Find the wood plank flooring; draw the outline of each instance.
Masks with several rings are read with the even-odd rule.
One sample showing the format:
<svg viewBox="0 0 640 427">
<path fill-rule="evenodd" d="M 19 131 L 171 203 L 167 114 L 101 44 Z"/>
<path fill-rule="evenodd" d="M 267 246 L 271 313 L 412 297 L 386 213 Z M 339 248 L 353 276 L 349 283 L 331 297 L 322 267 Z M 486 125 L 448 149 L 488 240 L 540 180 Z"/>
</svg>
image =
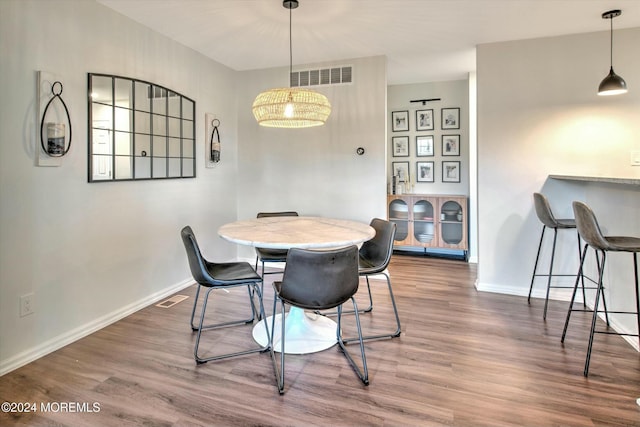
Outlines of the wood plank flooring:
<svg viewBox="0 0 640 427">
<path fill-rule="evenodd" d="M 150 306 L 121 321 L 0 378 L 0 401 L 37 403 L 37 413 L 0 413 L 0 426 L 481 426 L 640 426 L 640 410 L 635 401 L 640 395 L 640 355 L 619 336 L 597 335 L 588 379 L 582 375 L 588 334 L 590 314 L 575 313 L 564 345 L 559 342 L 568 303 L 551 301 L 546 322 L 542 320 L 543 301 L 535 299 L 529 306 L 525 298 L 475 291 L 475 266 L 460 261 L 394 255 L 389 268 L 404 330 L 400 338 L 365 343 L 371 384 L 367 387 L 360 382 L 341 353 L 334 348 L 314 354 L 286 356 L 286 395 L 279 396 L 268 352 L 198 365 L 193 360 L 194 335 L 188 324 L 195 287 L 182 291 L 191 297 L 168 309 Z M 250 325 L 229 330 L 204 332 L 202 346 L 204 352 L 227 351 L 253 344 Z M 374 311 L 361 317 L 367 332 L 383 331 L 393 326 L 385 282 L 373 280 Z M 239 289 L 213 295 L 209 309 L 219 317 L 246 314 L 247 293 Z M 99 404 L 99 412 L 57 411 L 56 403 Z M 279 276 L 270 275 L 265 286 L 267 312 L 271 312 L 272 296 L 270 281 Z M 353 333 L 352 317 L 343 325 L 346 333 Z M 41 404 L 54 404 L 48 412 L 41 411 Z M 364 305 L 364 280 L 358 299 Z"/>
</svg>

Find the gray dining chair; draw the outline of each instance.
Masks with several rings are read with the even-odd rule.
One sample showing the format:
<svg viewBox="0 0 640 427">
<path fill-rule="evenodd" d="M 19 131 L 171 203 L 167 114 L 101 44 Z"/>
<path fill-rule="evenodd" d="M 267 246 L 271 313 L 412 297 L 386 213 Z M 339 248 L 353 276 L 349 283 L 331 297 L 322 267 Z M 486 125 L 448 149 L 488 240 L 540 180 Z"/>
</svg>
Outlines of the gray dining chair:
<svg viewBox="0 0 640 427">
<path fill-rule="evenodd" d="M 358 269 L 358 248 L 354 245 L 345 248 L 330 250 L 312 250 L 293 248 L 289 250 L 282 280 L 273 282 L 275 294 L 271 329 L 274 330 L 277 306 L 280 301 L 281 324 L 280 349 L 280 365 L 279 373 L 274 353 L 273 341 L 275 333 L 271 335 L 271 355 L 274 361 L 279 393 L 284 394 L 286 325 L 285 304 L 307 310 L 316 310 L 337 309 L 337 320 L 336 335 L 337 343 L 357 375 L 365 385 L 369 384 L 367 364 L 357 304 L 354 296 L 358 289 L 359 282 Z M 362 367 L 359 367 L 347 350 L 342 338 L 342 305 L 351 298 L 354 309 L 355 321 L 359 339 Z"/>
<path fill-rule="evenodd" d="M 190 322 L 192 330 L 197 332 L 194 350 L 194 358 L 198 364 L 216 360 L 268 350 L 269 346 L 255 347 L 241 351 L 204 357 L 198 353 L 202 330 L 217 329 L 244 324 L 252 324 L 256 318 L 261 319 L 265 318 L 261 287 L 262 279 L 248 262 L 234 262 L 216 263 L 206 260 L 202 255 L 194 233 L 190 226 L 185 226 L 181 231 L 181 236 L 186 252 L 191 273 L 198 286 L 196 292 Z M 206 325 L 204 323 L 205 315 L 210 294 L 214 290 L 227 290 L 238 287 L 247 287 L 251 311 L 250 317 L 239 320 L 235 320 Z M 201 288 L 207 288 L 202 303 L 198 324 L 193 324 Z M 255 307 L 254 295 L 258 296 L 259 310 Z M 266 320 L 264 326 L 268 337 L 270 333 Z"/>
<path fill-rule="evenodd" d="M 265 272 L 265 263 L 285 263 L 288 251 L 287 249 L 275 249 L 255 247 L 256 256 L 255 269 L 257 272 L 259 261 L 261 264 L 261 274 L 263 279 L 265 274 L 276 274 L 280 273 L 279 271 L 271 272 Z M 279 212 L 260 212 L 257 214 L 257 218 L 272 217 L 295 217 L 299 216 L 297 212 L 293 211 L 281 211 Z"/>
<path fill-rule="evenodd" d="M 396 229 L 395 223 L 378 218 L 373 218 L 369 225 L 375 230 L 375 236 L 371 239 L 363 243 L 359 250 L 358 263 L 358 270 L 359 276 L 364 277 L 366 281 L 369 303 L 368 307 L 359 311 L 362 313 L 372 312 L 373 308 L 373 300 L 371 289 L 370 276 L 379 274 L 385 277 L 391 304 L 395 319 L 395 331 L 387 333 L 370 335 L 363 336 L 364 341 L 378 339 L 399 337 L 401 334 L 401 326 L 400 319 L 394 295 L 390 278 L 386 270 L 390 262 L 393 251 L 394 240 Z M 359 338 L 349 338 L 343 340 L 347 343 L 357 340 Z M 348 311 L 343 311 L 343 314 L 354 313 L 350 310 Z"/>
<path fill-rule="evenodd" d="M 598 286 L 596 293 L 586 358 L 583 374 L 588 377 L 590 361 L 595 334 L 610 334 L 640 337 L 640 303 L 637 254 L 640 250 L 640 237 L 624 236 L 607 236 L 603 235 L 595 214 L 586 204 L 574 200 L 573 207 L 577 228 L 582 239 L 586 242 L 581 257 L 580 270 L 582 271 L 589 246 L 594 250 L 596 257 L 598 276 L 597 282 Z M 597 330 L 596 325 L 599 311 L 599 298 L 602 297 L 604 303 L 604 289 L 603 280 L 605 269 L 606 257 L 608 252 L 625 252 L 633 254 L 635 301 L 636 312 L 622 311 L 608 311 L 604 304 L 604 311 L 606 318 L 607 330 Z M 608 313 L 625 314 L 635 314 L 638 333 L 634 334 L 616 332 L 609 329 Z M 564 342 L 571 314 L 576 292 L 578 285 L 576 281 L 565 323 L 561 341 Z"/>
</svg>

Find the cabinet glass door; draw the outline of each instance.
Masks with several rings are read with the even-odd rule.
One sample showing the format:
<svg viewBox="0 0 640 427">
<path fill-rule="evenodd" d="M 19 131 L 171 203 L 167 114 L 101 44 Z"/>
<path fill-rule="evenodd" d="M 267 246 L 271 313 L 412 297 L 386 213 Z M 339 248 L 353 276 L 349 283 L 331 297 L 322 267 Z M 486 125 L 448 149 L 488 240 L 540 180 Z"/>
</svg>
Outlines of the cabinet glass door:
<svg viewBox="0 0 640 427">
<path fill-rule="evenodd" d="M 406 240 L 408 236 L 409 216 L 408 204 L 403 200 L 399 199 L 395 199 L 390 202 L 388 216 L 390 221 L 396 224 L 397 227 L 395 237 L 395 241 L 402 241 Z"/>
<path fill-rule="evenodd" d="M 422 244 L 429 244 L 433 242 L 434 238 L 434 215 L 435 211 L 434 206 L 429 200 L 417 200 L 413 205 L 413 231 L 415 240 Z"/>
<path fill-rule="evenodd" d="M 441 236 L 443 243 L 454 245 L 460 244 L 463 239 L 463 210 L 461 205 L 457 201 L 449 200 L 442 204 L 441 211 L 440 209 Z"/>
</svg>

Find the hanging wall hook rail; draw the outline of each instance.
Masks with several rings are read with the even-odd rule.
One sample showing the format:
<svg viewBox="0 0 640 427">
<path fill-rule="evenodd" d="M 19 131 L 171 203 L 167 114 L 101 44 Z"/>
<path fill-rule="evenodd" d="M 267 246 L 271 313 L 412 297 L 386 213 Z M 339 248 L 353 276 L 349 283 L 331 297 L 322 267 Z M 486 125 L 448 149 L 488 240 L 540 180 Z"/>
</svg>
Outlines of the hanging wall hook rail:
<svg viewBox="0 0 640 427">
<path fill-rule="evenodd" d="M 61 96 L 60 96 L 63 90 L 63 86 L 61 82 L 57 81 L 52 84 L 51 89 L 53 96 L 46 105 L 42 115 L 40 130 L 40 137 L 42 150 L 48 155 L 52 157 L 61 157 L 68 153 L 71 146 L 72 134 L 72 129 L 69 112 L 67 107 Z M 45 119 L 48 108 L 55 99 L 59 99 L 63 106 L 65 111 L 69 128 L 69 142 L 65 149 L 65 141 L 64 124 L 54 123 L 47 123 L 47 146 L 45 147 L 43 132 L 45 123 Z M 56 86 L 59 85 L 59 91 L 56 92 Z"/>
<path fill-rule="evenodd" d="M 442 99 L 440 98 L 432 98 L 430 99 L 426 99 L 412 100 L 409 102 L 413 103 L 420 102 L 423 104 L 421 105 L 426 105 L 426 102 L 436 101 L 440 101 Z"/>
</svg>

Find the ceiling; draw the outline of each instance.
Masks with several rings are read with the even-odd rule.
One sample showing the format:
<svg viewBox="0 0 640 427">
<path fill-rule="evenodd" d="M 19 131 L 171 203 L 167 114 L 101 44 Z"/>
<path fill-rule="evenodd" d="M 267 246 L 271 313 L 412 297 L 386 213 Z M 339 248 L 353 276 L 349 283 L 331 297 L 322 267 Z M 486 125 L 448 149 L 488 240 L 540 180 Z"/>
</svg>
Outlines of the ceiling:
<svg viewBox="0 0 640 427">
<path fill-rule="evenodd" d="M 622 8 L 623 14 L 613 20 L 614 38 L 616 29 L 640 27 L 640 0 L 300 0 L 300 6 L 292 11 L 293 65 L 340 61 L 355 58 L 384 55 L 388 58 L 388 84 L 397 84 L 464 79 L 470 71 L 475 71 L 475 48 L 478 44 L 609 30 L 610 22 L 601 18 L 603 11 Z M 289 11 L 283 7 L 281 0 L 97 0 L 98 2 L 235 70 L 253 70 L 289 65 Z M 608 64 L 609 52 L 603 52 L 603 61 Z"/>
</svg>

